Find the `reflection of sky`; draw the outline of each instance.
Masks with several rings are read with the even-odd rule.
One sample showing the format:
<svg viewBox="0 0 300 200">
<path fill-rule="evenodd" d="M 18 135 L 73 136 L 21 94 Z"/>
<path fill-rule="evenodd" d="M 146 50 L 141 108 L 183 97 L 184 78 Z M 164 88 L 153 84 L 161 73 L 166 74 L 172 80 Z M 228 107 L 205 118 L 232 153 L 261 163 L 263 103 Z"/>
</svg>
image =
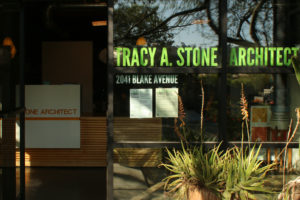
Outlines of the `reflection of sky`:
<svg viewBox="0 0 300 200">
<path fill-rule="evenodd" d="M 214 40 L 211 38 L 206 38 L 202 35 L 199 32 L 199 31 L 196 26 L 203 26 L 200 28 L 209 28 L 208 25 L 199 25 L 195 24 L 180 32 L 179 33 L 174 35 L 175 41 L 175 45 L 181 46 L 183 42 L 186 46 L 193 46 L 206 47 L 217 46 L 218 42 L 217 36 Z"/>
<path fill-rule="evenodd" d="M 210 47 L 218 45 L 218 38 L 216 34 L 212 31 L 208 24 L 194 24 L 192 25 L 174 29 L 171 31 L 174 35 L 174 46 L 189 46 Z M 195 4 L 196 1 L 180 1 L 155 1 L 150 5 L 146 5 L 153 7 L 158 7 L 158 12 L 161 18 L 165 19 L 175 13 L 186 10 L 196 7 Z M 246 6 L 251 6 L 255 5 L 255 2 L 251 3 L 247 2 L 243 2 L 239 3 L 235 1 L 228 1 L 228 35 L 236 37 L 236 33 L 237 23 L 244 15 L 249 8 Z M 266 43 L 268 42 L 270 46 L 272 39 L 272 26 L 273 28 L 272 20 L 267 20 L 265 29 L 263 26 L 263 21 L 258 20 L 256 26 L 258 30 L 258 36 L 263 46 L 267 45 Z M 206 20 L 207 18 L 204 10 L 200 12 L 196 12 L 183 18 L 186 24 L 192 24 L 193 20 Z M 242 27 L 241 34 L 243 38 L 249 41 L 252 41 L 249 30 L 250 30 L 249 21 L 247 24 L 246 21 Z M 267 8 L 259 13 L 259 16 L 264 16 L 270 18 L 272 18 L 273 15 L 270 1 L 266 5 Z M 169 27 L 175 25 L 178 19 L 182 19 L 180 17 L 176 17 L 168 23 Z M 218 1 L 212 1 L 211 9 L 215 11 Z M 264 36 L 261 32 L 267 32 L 269 41 L 266 41 Z M 130 4 L 125 0 L 119 0 L 119 3 L 123 3 Z M 138 0 L 136 2 L 140 5 L 144 5 Z M 212 12 L 212 16 L 214 19 L 216 18 Z M 119 7 L 116 4 L 115 8 Z M 232 8 L 235 4 L 236 7 Z M 265 13 L 267 9 L 268 13 Z"/>
<path fill-rule="evenodd" d="M 206 24 L 193 24 L 191 23 L 195 20 L 199 20 L 200 18 L 196 16 L 199 15 L 199 12 L 193 14 L 185 19 L 188 23 L 186 24 L 192 24 L 183 28 L 179 28 L 175 29 L 172 31 L 174 35 L 174 45 L 177 46 L 195 46 L 204 47 L 215 46 L 218 44 L 218 40 L 216 34 L 214 38 L 211 37 L 214 33 L 210 31 L 210 27 Z M 158 11 L 161 16 L 161 18 L 165 19 L 175 13 L 186 10 L 190 9 L 192 8 L 188 5 L 185 7 L 183 7 L 183 2 L 179 1 L 175 1 L 176 6 L 175 4 L 171 7 L 167 5 L 163 6 L 160 5 Z M 169 26 L 173 26 L 177 22 L 178 18 L 175 18 L 169 22 Z M 210 37 L 204 36 L 201 32 L 208 32 L 211 34 Z M 206 16 L 200 19 L 202 19 L 207 19 Z M 179 7 L 182 10 L 178 10 Z M 202 14 L 205 11 L 201 11 Z M 200 30 L 203 29 L 205 30 Z"/>
<path fill-rule="evenodd" d="M 172 32 L 174 35 L 174 46 L 196 46 L 205 48 L 206 47 L 217 46 L 218 40 L 217 36 L 211 31 L 210 27 L 206 24 L 192 24 L 193 20 L 199 19 L 199 11 L 184 18 L 186 24 L 190 24 L 192 25 L 173 29 Z M 183 1 L 172 1 L 172 3 L 165 1 L 156 1 L 149 6 L 154 7 L 158 6 L 158 13 L 163 20 L 175 13 L 193 8 L 196 6 Z M 177 16 L 167 24 L 170 26 L 174 26 L 179 18 Z M 130 4 L 123 0 L 119 0 L 119 3 L 125 3 Z M 208 19 L 204 15 L 201 19 Z M 136 1 L 138 5 L 144 5 L 138 2 Z M 119 7 L 115 4 L 115 9 Z M 206 11 L 201 11 L 202 15 Z"/>
</svg>

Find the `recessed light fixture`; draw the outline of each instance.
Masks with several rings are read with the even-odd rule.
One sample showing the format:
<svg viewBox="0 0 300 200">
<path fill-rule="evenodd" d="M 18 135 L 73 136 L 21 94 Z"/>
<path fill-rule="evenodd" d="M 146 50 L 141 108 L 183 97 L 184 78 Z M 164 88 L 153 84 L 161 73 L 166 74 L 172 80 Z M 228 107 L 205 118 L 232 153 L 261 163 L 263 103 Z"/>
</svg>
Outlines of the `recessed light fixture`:
<svg viewBox="0 0 300 200">
<path fill-rule="evenodd" d="M 142 36 L 138 38 L 136 42 L 136 45 L 140 46 L 144 46 L 148 44 L 147 43 L 146 39 Z"/>
<path fill-rule="evenodd" d="M 107 26 L 107 21 L 105 20 L 101 20 L 103 21 L 92 21 L 92 26 Z"/>
</svg>

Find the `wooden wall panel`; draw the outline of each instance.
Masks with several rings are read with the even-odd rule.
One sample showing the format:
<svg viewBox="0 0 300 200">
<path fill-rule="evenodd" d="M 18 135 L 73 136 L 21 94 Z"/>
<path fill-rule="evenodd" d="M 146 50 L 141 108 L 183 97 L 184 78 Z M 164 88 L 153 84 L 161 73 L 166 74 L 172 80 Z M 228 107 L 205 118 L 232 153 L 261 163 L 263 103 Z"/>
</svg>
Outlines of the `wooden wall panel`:
<svg viewBox="0 0 300 200">
<path fill-rule="evenodd" d="M 120 117 L 118 118 L 114 118 L 114 140 L 117 141 L 160 141 L 162 136 L 162 123 L 160 118 L 139 119 L 135 119 L 125 118 Z"/>
<path fill-rule="evenodd" d="M 81 145 L 80 149 L 40 149 L 38 148 L 26 149 L 26 166 L 54 166 L 61 167 L 59 166 L 89 167 L 93 167 L 106 166 L 106 150 L 107 146 L 106 117 L 81 117 Z M 17 165 L 18 165 L 20 157 L 18 151 L 16 157 Z"/>
<path fill-rule="evenodd" d="M 81 117 L 81 149 L 54 149 L 32 148 L 27 148 L 25 158 L 26 167 L 27 166 L 63 167 L 61 166 L 70 167 L 93 167 L 106 166 L 107 131 L 106 117 Z M 161 119 L 140 119 L 118 118 L 114 118 L 114 128 L 115 140 L 120 141 L 120 140 L 135 141 L 160 141 L 162 136 L 162 124 Z M 156 166 L 160 164 L 162 155 L 160 149 L 151 149 L 147 148 L 131 149 L 128 148 L 124 149 L 115 149 L 115 161 L 129 166 L 152 167 Z M 16 160 L 18 166 L 20 157 L 19 152 L 16 153 L 16 154 Z"/>
<path fill-rule="evenodd" d="M 162 121 L 158 118 L 140 119 L 120 118 L 114 118 L 114 140 L 119 141 L 161 141 L 162 137 Z M 162 153 L 160 149 L 140 148 L 122 148 L 114 149 L 114 158 L 115 162 L 132 167 L 155 167 L 161 163 Z"/>
<path fill-rule="evenodd" d="M 156 167 L 160 164 L 161 164 L 162 157 L 162 153 L 161 149 L 140 148 L 123 148 L 121 149 L 117 148 L 119 149 L 114 149 L 114 157 L 115 157 L 114 161 L 121 164 L 131 167 Z"/>
<path fill-rule="evenodd" d="M 82 92 L 81 97 L 82 104 L 81 109 L 81 113 L 87 114 L 87 115 L 93 112 L 93 45 L 92 41 L 48 41 L 42 43 L 42 80 L 51 84 L 64 84 L 68 83 L 79 84 L 81 85 Z"/>
</svg>

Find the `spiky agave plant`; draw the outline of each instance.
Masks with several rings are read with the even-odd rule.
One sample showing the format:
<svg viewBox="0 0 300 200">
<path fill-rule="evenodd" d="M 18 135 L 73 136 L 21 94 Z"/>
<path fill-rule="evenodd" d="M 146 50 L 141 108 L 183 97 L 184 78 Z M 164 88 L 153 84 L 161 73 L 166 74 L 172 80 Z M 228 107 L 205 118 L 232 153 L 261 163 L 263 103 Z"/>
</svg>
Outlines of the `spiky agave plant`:
<svg viewBox="0 0 300 200">
<path fill-rule="evenodd" d="M 243 151 L 243 149 L 238 147 L 234 147 L 226 151 L 224 155 L 224 163 L 223 168 L 224 170 L 221 175 L 225 181 L 225 189 L 222 194 L 223 199 L 230 200 L 241 200 L 256 199 L 253 193 L 255 192 L 272 193 L 272 191 L 264 186 L 264 182 L 266 174 L 271 170 L 272 170 L 276 163 L 269 164 L 265 166 L 262 166 L 262 161 L 258 159 L 258 156 L 261 148 L 261 144 L 258 149 L 254 146 L 249 149 L 250 150 Z"/>
<path fill-rule="evenodd" d="M 268 171 L 272 170 L 276 163 L 269 164 L 265 166 L 262 166 L 263 161 L 259 160 L 258 158 L 261 148 L 261 144 L 258 149 L 254 146 L 250 148 L 250 138 L 248 122 L 249 120 L 248 107 L 248 103 L 244 91 L 244 87 L 242 83 L 241 88 L 241 110 L 243 118 L 242 131 L 242 142 L 241 147 L 234 147 L 226 150 L 222 157 L 223 161 L 223 170 L 220 176 L 220 180 L 224 180 L 224 187 L 222 193 L 222 199 L 229 200 L 240 200 L 255 199 L 254 192 L 262 192 L 267 193 L 271 191 L 265 188 L 264 184 L 264 180 L 266 175 Z M 244 133 L 244 122 L 246 125 L 246 129 L 248 137 L 248 144 L 246 148 L 244 148 L 244 141 L 243 137 Z"/>
<path fill-rule="evenodd" d="M 182 144 L 182 150 L 175 150 L 171 151 L 167 149 L 168 158 L 168 163 L 160 164 L 172 173 L 164 179 L 165 183 L 165 189 L 168 193 L 172 194 L 175 199 L 182 200 L 191 198 L 191 193 L 196 192 L 201 193 L 197 195 L 202 197 L 204 199 L 211 199 L 209 200 L 219 199 L 223 181 L 219 178 L 222 171 L 223 164 L 223 160 L 221 154 L 219 150 L 220 145 L 205 153 L 202 147 L 195 147 L 191 149 L 186 148 Z"/>
</svg>

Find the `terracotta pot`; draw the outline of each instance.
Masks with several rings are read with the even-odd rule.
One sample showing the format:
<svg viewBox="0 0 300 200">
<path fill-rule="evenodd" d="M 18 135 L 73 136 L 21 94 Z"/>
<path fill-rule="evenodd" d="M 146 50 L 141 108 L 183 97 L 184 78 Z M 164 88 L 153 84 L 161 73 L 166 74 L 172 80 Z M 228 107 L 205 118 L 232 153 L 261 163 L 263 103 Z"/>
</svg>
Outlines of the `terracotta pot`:
<svg viewBox="0 0 300 200">
<path fill-rule="evenodd" d="M 217 197 L 216 194 L 215 194 L 209 190 L 205 188 L 200 188 L 195 186 L 191 186 L 193 187 L 190 187 L 188 197 L 189 195 L 189 200 L 219 200 L 221 199 Z"/>
<path fill-rule="evenodd" d="M 300 200 L 300 185 L 296 185 L 294 189 L 294 191 L 292 195 L 293 199 L 294 200 Z"/>
<path fill-rule="evenodd" d="M 288 199 L 299 200 L 300 200 L 300 177 L 299 177 L 294 180 L 290 181 L 284 188 L 282 192 L 278 195 L 278 200 L 284 200 L 284 196 L 287 188 L 289 188 L 289 194 Z"/>
<path fill-rule="evenodd" d="M 293 200 L 300 200 L 300 193 L 294 193 L 293 198 Z"/>
</svg>

